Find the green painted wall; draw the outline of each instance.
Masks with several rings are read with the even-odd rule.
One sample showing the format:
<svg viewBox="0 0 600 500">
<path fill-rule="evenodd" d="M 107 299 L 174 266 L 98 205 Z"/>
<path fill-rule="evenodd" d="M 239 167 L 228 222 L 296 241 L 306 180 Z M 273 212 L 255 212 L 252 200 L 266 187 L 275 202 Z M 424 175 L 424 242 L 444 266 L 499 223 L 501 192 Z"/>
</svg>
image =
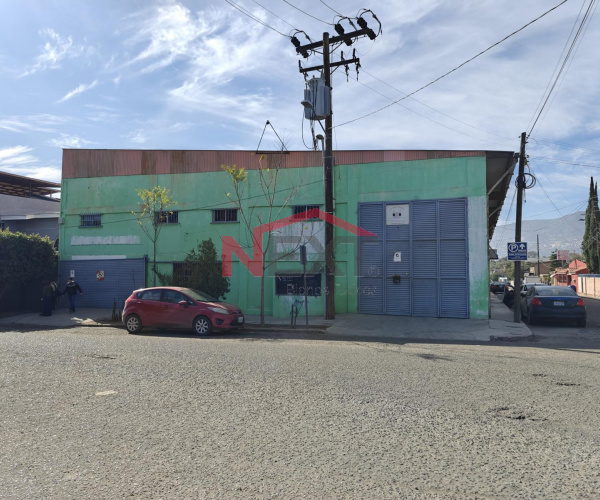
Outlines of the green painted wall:
<svg viewBox="0 0 600 500">
<path fill-rule="evenodd" d="M 233 208 L 226 195 L 232 192 L 231 180 L 224 171 L 186 174 L 69 179 L 63 179 L 61 211 L 64 222 L 60 228 L 60 251 L 62 260 L 70 260 L 74 255 L 96 256 L 121 255 L 132 259 L 146 255 L 152 261 L 152 244 L 142 231 L 131 212 L 136 210 L 138 198 L 135 190 L 159 185 L 171 188 L 179 213 L 179 224 L 163 226 L 159 239 L 157 261 L 182 261 L 188 251 L 203 239 L 212 238 L 220 252 L 221 236 L 233 236 L 250 255 L 251 243 L 243 223 L 212 224 L 212 210 L 218 208 Z M 357 225 L 357 202 L 402 201 L 445 198 L 469 198 L 470 314 L 472 318 L 487 318 L 488 302 L 486 188 L 486 166 L 484 156 L 336 166 L 334 170 L 335 215 Z M 323 170 L 319 167 L 286 169 L 279 173 L 277 201 L 282 204 L 289 198 L 289 205 L 323 204 Z M 336 261 L 344 276 L 336 276 L 336 312 L 357 312 L 356 248 L 352 245 L 342 245 L 336 249 Z M 242 264 L 234 257 L 233 275 L 228 299 L 243 308 L 247 314 L 258 314 L 260 305 L 260 279 L 250 275 Z M 245 210 L 253 209 L 253 227 L 267 220 L 265 203 L 256 171 L 250 171 L 244 195 Z M 291 298 L 274 295 L 274 268 L 265 279 L 266 314 L 289 316 Z M 79 228 L 81 213 L 102 212 L 102 226 L 98 228 Z M 324 296 L 310 298 L 309 309 L 311 314 L 323 314 Z M 275 265 L 278 271 L 300 269 L 297 256 Z M 311 254 L 308 259 L 323 265 L 323 255 Z M 291 215 L 291 207 L 285 207 L 276 219 Z M 171 272 L 171 264 L 162 264 L 160 270 Z M 336 227 L 336 237 L 346 232 Z M 113 244 L 124 240 L 129 244 Z"/>
</svg>

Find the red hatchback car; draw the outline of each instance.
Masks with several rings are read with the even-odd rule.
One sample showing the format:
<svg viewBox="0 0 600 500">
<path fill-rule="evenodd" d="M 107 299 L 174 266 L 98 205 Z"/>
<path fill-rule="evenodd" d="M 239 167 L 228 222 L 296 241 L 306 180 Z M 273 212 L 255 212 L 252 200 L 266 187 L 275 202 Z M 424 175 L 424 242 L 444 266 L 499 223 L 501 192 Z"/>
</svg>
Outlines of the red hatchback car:
<svg viewBox="0 0 600 500">
<path fill-rule="evenodd" d="M 244 316 L 239 307 L 218 300 L 200 291 L 187 288 L 173 287 L 154 287 L 136 290 L 126 299 L 122 317 L 123 322 L 130 333 L 138 333 L 145 327 L 156 327 L 192 329 L 196 335 L 209 335 L 214 330 L 225 330 L 244 326 Z"/>
</svg>

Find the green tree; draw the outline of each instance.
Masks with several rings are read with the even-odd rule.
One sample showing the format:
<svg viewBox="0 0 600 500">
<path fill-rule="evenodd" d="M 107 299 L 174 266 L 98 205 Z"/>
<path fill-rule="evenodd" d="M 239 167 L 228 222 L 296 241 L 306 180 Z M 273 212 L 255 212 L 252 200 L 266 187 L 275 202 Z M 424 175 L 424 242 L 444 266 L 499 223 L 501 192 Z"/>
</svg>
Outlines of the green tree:
<svg viewBox="0 0 600 500">
<path fill-rule="evenodd" d="M 156 262 L 156 254 L 157 242 L 163 225 L 166 221 L 169 214 L 173 214 L 172 207 L 178 203 L 173 200 L 170 189 L 158 185 L 151 189 L 138 189 L 137 194 L 140 199 L 138 203 L 138 210 L 131 213 L 136 216 L 139 226 L 152 242 L 153 250 L 153 262 L 152 266 L 153 276 L 153 285 L 156 286 L 157 271 Z"/>
<path fill-rule="evenodd" d="M 549 268 L 550 272 L 552 272 L 557 268 L 561 267 L 561 263 L 558 259 L 557 254 L 558 252 L 556 248 L 551 254 L 550 256 L 549 263 Z"/>
<path fill-rule="evenodd" d="M 261 194 L 251 207 L 244 203 L 245 189 L 248 184 L 248 171 L 236 165 L 230 166 L 222 165 L 222 169 L 230 175 L 234 192 L 226 194 L 240 214 L 242 224 L 246 227 L 247 233 L 252 240 L 247 247 L 256 248 L 260 242 L 254 240 L 253 230 L 255 226 L 271 223 L 281 218 L 282 211 L 287 207 L 299 191 L 299 186 L 285 191 L 285 195 L 278 195 L 278 181 L 281 170 L 285 168 L 284 145 L 279 154 L 272 155 L 265 166 L 265 156 L 260 157 L 258 169 L 256 170 L 257 180 Z M 260 295 L 260 324 L 264 326 L 265 292 L 265 279 L 266 269 L 280 260 L 295 253 L 301 244 L 301 238 L 298 239 L 298 244 L 286 249 L 283 253 L 268 262 L 266 257 L 273 240 L 272 231 L 267 231 L 264 237 Z"/>
<path fill-rule="evenodd" d="M 193 249 L 187 254 L 184 262 L 178 272 L 172 275 L 167 275 L 157 272 L 162 285 L 179 286 L 200 290 L 218 299 L 225 298 L 226 294 L 230 291 L 230 283 L 229 279 L 223 276 L 220 262 L 217 259 L 217 250 L 211 238 L 198 244 L 197 249 Z"/>
<path fill-rule="evenodd" d="M 57 268 L 57 254 L 49 237 L 42 237 L 36 234 L 28 235 L 18 232 L 14 233 L 7 230 L 0 230 L 0 303 L 9 291 L 13 293 L 19 286 L 38 286 L 41 280 L 56 280 Z"/>
<path fill-rule="evenodd" d="M 597 183 L 595 186 L 593 178 L 591 176 L 590 189 L 588 203 L 585 214 L 585 226 L 582 244 L 582 251 L 584 259 L 591 274 L 597 274 L 600 268 L 599 261 L 599 254 L 600 232 L 599 228 L 600 216 L 600 211 L 598 204 Z"/>
</svg>

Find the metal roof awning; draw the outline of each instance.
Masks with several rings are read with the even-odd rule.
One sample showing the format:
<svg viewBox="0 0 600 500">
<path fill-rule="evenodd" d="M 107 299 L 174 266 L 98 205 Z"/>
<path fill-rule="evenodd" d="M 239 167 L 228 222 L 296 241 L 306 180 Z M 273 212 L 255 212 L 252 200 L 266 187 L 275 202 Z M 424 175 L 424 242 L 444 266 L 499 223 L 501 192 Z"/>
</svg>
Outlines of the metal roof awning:
<svg viewBox="0 0 600 500">
<path fill-rule="evenodd" d="M 40 198 L 59 202 L 59 198 L 50 198 L 50 195 L 60 192 L 61 184 L 47 181 L 40 180 L 8 173 L 0 172 L 0 194 L 14 196 L 29 198 Z"/>
<path fill-rule="evenodd" d="M 486 151 L 486 186 L 488 198 L 488 242 L 492 237 L 509 188 L 511 183 L 514 170 L 519 156 L 513 152 L 497 151 Z"/>
</svg>

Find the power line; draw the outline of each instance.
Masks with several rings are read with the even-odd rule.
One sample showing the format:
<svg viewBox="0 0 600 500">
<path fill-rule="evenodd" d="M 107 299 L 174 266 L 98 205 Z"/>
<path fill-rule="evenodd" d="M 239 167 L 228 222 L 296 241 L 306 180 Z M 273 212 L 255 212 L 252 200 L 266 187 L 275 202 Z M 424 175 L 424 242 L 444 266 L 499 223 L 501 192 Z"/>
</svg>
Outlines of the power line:
<svg viewBox="0 0 600 500">
<path fill-rule="evenodd" d="M 333 26 L 333 24 L 322 20 L 308 13 L 296 6 L 291 3 L 287 0 L 283 0 L 285 3 L 289 5 L 295 9 L 312 18 L 324 24 L 328 25 Z"/>
<path fill-rule="evenodd" d="M 539 178 L 540 177 L 536 177 L 536 180 L 542 189 L 542 190 L 552 205 L 561 216 L 563 216 L 562 212 L 557 208 L 554 202 L 550 197 L 543 186 Z M 533 173 L 533 169 L 531 169 L 532 174 Z"/>
<path fill-rule="evenodd" d="M 532 126 L 528 135 L 531 135 L 551 96 L 570 58 L 579 39 L 585 25 L 590 16 L 595 0 L 590 0 L 590 3 L 583 17 L 579 27 L 573 39 L 570 47 L 566 55 L 550 89 L 548 92 L 546 97 Z"/>
<path fill-rule="evenodd" d="M 495 136 L 503 139 L 512 141 L 513 139 L 490 132 L 453 117 L 437 109 L 432 107 L 421 101 L 411 96 L 410 99 L 446 117 L 471 128 L 481 131 L 487 134 Z M 406 96 L 407 94 L 401 90 L 388 83 L 365 70 L 361 68 L 362 72 L 366 74 L 385 85 L 398 92 Z"/>
<path fill-rule="evenodd" d="M 287 21 L 270 10 L 265 7 L 261 4 L 255 0 L 250 0 L 253 2 L 263 9 L 282 21 L 289 26 L 295 30 L 300 31 L 296 27 L 292 25 Z"/>
<path fill-rule="evenodd" d="M 544 98 L 550 87 L 553 78 L 558 69 L 564 54 L 567 49 L 569 41 L 577 25 L 577 23 L 582 12 L 585 4 L 585 0 L 584 1 L 581 6 L 579 13 L 573 24 L 573 26 L 566 41 L 563 49 L 561 53 L 551 76 L 537 106 L 531 119 L 527 127 L 528 130 L 530 126 L 539 109 L 543 102 Z"/>
<path fill-rule="evenodd" d="M 552 210 L 544 212 L 530 215 L 529 218 L 523 220 L 535 220 L 531 218 L 534 217 L 541 215 L 545 215 L 549 213 L 553 213 L 557 211 L 555 210 Z M 583 203 L 587 201 L 588 200 L 579 200 L 577 201 L 572 203 L 561 207 L 561 209 L 565 209 L 566 208 L 571 207 L 574 205 L 581 205 L 581 203 Z"/>
<path fill-rule="evenodd" d="M 556 159 L 543 157 L 532 156 L 529 158 L 539 159 L 551 162 L 558 163 L 566 164 L 574 166 L 578 166 L 590 168 L 600 168 L 600 165 L 585 164 Z"/>
<path fill-rule="evenodd" d="M 531 138 L 530 139 L 537 143 L 545 143 L 549 144 L 554 145 L 561 148 L 570 149 L 576 151 L 581 151 L 585 153 L 589 153 L 600 154 L 600 150 L 594 150 L 594 149 L 571 145 L 571 144 L 558 141 L 554 141 L 537 137 Z"/>
<path fill-rule="evenodd" d="M 408 94 L 402 98 L 374 111 L 362 116 L 337 125 L 337 127 L 349 124 L 367 117 L 379 112 L 413 95 L 430 86 L 454 72 L 474 60 L 518 33 L 556 9 L 568 1 L 569 0 L 563 0 L 562 2 L 526 24 L 523 26 L 487 48 L 446 73 L 416 90 Z"/>
<path fill-rule="evenodd" d="M 249 12 L 248 11 L 231 0 L 225 0 L 227 3 L 251 19 L 267 28 L 268 28 L 277 33 L 287 38 L 291 38 L 290 36 L 283 33 L 274 28 L 261 20 Z"/>
<path fill-rule="evenodd" d="M 342 18 L 344 17 L 346 17 L 334 9 L 322 0 L 320 0 L 320 2 Z"/>
<path fill-rule="evenodd" d="M 411 112 L 443 127 L 447 129 L 458 133 L 479 141 L 486 143 L 493 142 L 491 143 L 502 145 L 500 146 L 505 146 L 506 144 L 490 141 L 476 137 L 451 127 L 429 117 L 401 104 L 400 103 L 371 87 L 362 82 L 357 79 L 353 78 L 356 82 L 383 97 Z"/>
</svg>

